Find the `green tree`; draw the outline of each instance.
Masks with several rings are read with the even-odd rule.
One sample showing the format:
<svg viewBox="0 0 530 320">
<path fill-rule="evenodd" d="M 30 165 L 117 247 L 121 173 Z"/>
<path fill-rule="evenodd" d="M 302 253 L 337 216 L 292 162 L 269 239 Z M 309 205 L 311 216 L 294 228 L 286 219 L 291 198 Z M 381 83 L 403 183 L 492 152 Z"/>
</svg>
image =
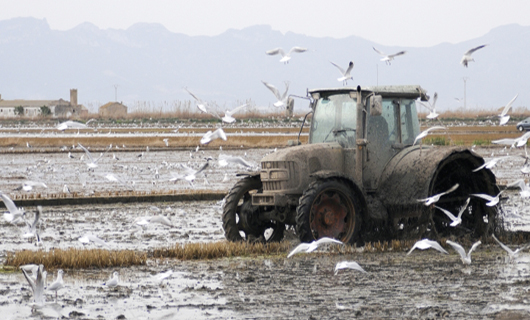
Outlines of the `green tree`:
<svg viewBox="0 0 530 320">
<path fill-rule="evenodd" d="M 14 111 L 15 115 L 22 116 L 24 115 L 24 107 L 20 106 L 18 106 L 14 108 Z"/>
<path fill-rule="evenodd" d="M 51 115 L 51 111 L 49 107 L 45 106 L 41 106 L 40 109 L 41 115 L 46 116 L 47 116 Z"/>
</svg>

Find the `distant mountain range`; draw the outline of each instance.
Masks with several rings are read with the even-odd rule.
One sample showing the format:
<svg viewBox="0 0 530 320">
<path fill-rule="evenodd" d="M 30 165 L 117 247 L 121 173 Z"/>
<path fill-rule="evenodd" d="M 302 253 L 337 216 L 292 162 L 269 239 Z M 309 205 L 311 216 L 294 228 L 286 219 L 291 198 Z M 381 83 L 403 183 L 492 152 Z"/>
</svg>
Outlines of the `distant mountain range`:
<svg viewBox="0 0 530 320">
<path fill-rule="evenodd" d="M 3 99 L 69 99 L 69 89 L 77 88 L 80 102 L 94 111 L 96 106 L 115 100 L 115 85 L 117 85 L 117 100 L 131 106 L 142 104 L 167 108 L 176 100 L 191 100 L 191 96 L 183 90 L 184 86 L 204 100 L 215 102 L 223 108 L 231 108 L 249 99 L 259 106 L 271 106 L 276 100 L 272 94 L 260 81 L 267 81 L 283 92 L 285 81 L 290 81 L 290 94 L 305 96 L 307 89 L 322 87 L 339 87 L 343 84 L 336 79 L 341 76 L 330 60 L 346 68 L 349 61 L 354 61 L 353 79 L 347 85 L 358 86 L 400 84 L 419 84 L 432 95 L 436 91 L 439 96 L 437 105 L 441 109 L 456 109 L 464 104 L 454 98 L 464 98 L 464 78 L 467 78 L 467 109 L 498 109 L 520 93 L 513 107 L 527 106 L 530 96 L 526 91 L 530 86 L 530 28 L 514 24 L 495 28 L 482 37 L 456 44 L 443 43 L 432 47 L 389 47 L 355 36 L 340 39 L 311 37 L 289 32 L 285 34 L 262 25 L 236 30 L 231 29 L 217 36 L 191 36 L 170 32 L 161 24 L 138 23 L 125 30 L 108 29 L 103 30 L 90 23 L 83 23 L 68 31 L 51 30 L 46 20 L 31 18 L 17 18 L 0 21 L 0 94 Z M 310 51 L 294 54 L 289 64 L 279 63 L 280 56 L 267 56 L 264 52 L 279 46 L 287 51 L 293 46 L 307 47 Z M 482 43 L 489 45 L 473 54 L 475 61 L 466 68 L 459 64 L 463 52 Z M 406 50 L 406 54 L 395 59 L 390 66 L 386 65 L 372 47 L 388 53 Z M 295 112 L 307 109 L 307 101 L 296 100 Z"/>
</svg>

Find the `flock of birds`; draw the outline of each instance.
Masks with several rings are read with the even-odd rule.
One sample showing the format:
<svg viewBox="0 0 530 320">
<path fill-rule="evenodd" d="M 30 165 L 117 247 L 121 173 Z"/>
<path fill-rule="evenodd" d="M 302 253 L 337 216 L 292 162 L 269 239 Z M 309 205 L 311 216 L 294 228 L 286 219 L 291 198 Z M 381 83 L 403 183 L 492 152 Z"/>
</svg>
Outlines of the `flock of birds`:
<svg viewBox="0 0 530 320">
<path fill-rule="evenodd" d="M 224 117 L 219 116 L 214 110 L 214 108 L 207 102 L 199 98 L 186 88 L 184 88 L 195 100 L 197 104 L 196 105 L 201 113 L 208 113 L 219 119 L 227 123 L 233 123 L 235 120 L 232 115 L 248 105 L 246 104 L 242 105 L 231 110 L 226 110 Z M 279 47 L 264 52 L 268 55 L 281 55 L 280 63 L 288 64 L 292 57 L 292 53 L 302 53 L 308 51 L 308 49 L 303 47 L 294 46 L 286 53 L 283 48 Z M 262 82 L 273 94 L 277 100 L 277 101 L 272 104 L 276 107 L 286 107 L 288 99 L 289 82 L 285 82 L 285 90 L 283 94 L 273 85 L 262 80 Z M 342 82 L 343 85 L 347 85 L 347 80 L 353 80 L 353 77 L 351 73 L 354 67 L 354 62 L 350 61 L 345 69 L 336 62 L 328 61 L 339 70 L 340 76 L 337 81 Z M 400 51 L 395 53 L 389 54 L 383 52 L 374 47 L 372 47 L 375 52 L 382 57 L 379 59 L 389 65 L 397 57 L 404 55 L 407 51 Z M 480 45 L 465 52 L 461 59 L 460 63 L 467 68 L 470 61 L 474 61 L 472 54 L 478 50 L 483 48 L 488 45 Z"/>
<path fill-rule="evenodd" d="M 173 164 L 163 160 L 162 165 L 149 165 L 146 169 L 152 172 L 151 183 L 156 184 L 163 181 L 176 182 L 180 180 L 188 182 L 191 187 L 195 187 L 194 182 L 199 176 L 204 177 L 205 184 L 210 185 L 205 169 L 212 168 L 211 161 L 218 160 L 217 168 L 223 168 L 229 165 L 240 166 L 252 170 L 257 169 L 258 165 L 245 159 L 246 153 L 244 157 L 221 154 L 217 157 L 205 156 L 203 151 L 199 154 L 200 145 L 205 145 L 217 139 L 227 141 L 227 136 L 221 127 L 218 129 L 206 132 L 200 139 L 200 144 L 195 149 L 190 151 L 188 165 L 201 165 L 198 170 L 193 169 L 182 163 Z M 64 147 L 64 151 L 68 150 L 68 158 L 85 162 L 86 166 L 88 172 L 94 172 L 99 167 L 99 163 L 113 147 L 112 143 L 102 152 L 97 157 L 86 147 L 78 142 L 77 146 L 73 145 L 71 149 Z M 135 181 L 129 178 L 125 179 L 120 177 L 114 173 L 97 173 L 102 177 L 111 182 L 120 184 L 130 190 L 134 190 Z M 62 131 L 68 129 L 84 129 L 89 127 L 84 124 L 74 121 L 67 121 L 56 126 L 57 130 Z M 44 188 L 48 188 L 45 183 L 37 181 L 27 180 L 19 187 L 13 190 L 19 190 L 30 191 L 37 187 Z M 112 152 L 113 167 L 120 168 L 127 171 L 133 169 L 142 170 L 135 166 L 120 165 L 119 158 Z M 139 161 L 147 156 L 149 149 L 148 145 L 145 151 L 137 155 Z M 161 170 L 168 171 L 170 177 L 167 179 L 160 179 L 160 174 Z M 81 150 L 85 153 L 80 157 L 75 157 L 72 153 L 73 149 Z M 66 183 L 63 188 L 63 193 L 71 193 Z M 162 139 L 168 148 L 170 144 L 169 138 Z M 230 181 L 226 172 L 223 182 Z M 170 171 L 174 168 L 180 169 L 179 172 Z M 28 166 L 26 174 L 32 174 Z M 78 177 L 80 172 L 79 168 L 75 170 Z M 198 162 L 198 160 L 206 160 L 205 164 Z M 49 160 L 44 159 L 44 162 L 49 164 Z M 222 152 L 222 146 L 218 148 Z M 115 146 L 116 150 L 120 147 Z M 50 170 L 55 171 L 52 167 Z"/>
<path fill-rule="evenodd" d="M 64 272 L 59 268 L 56 280 L 46 286 L 47 273 L 44 269 L 44 265 L 29 264 L 20 266 L 33 294 L 33 303 L 32 307 L 38 309 L 44 307 L 46 302 L 45 295 L 45 291 L 50 291 L 55 292 L 55 297 L 57 301 L 57 292 L 61 289 L 65 287 L 63 277 Z M 32 222 L 26 218 L 26 211 L 22 208 L 18 208 L 8 195 L 0 191 L 0 197 L 9 211 L 4 214 L 4 219 L 15 226 L 20 223 L 24 223 L 28 230 L 21 236 L 24 238 L 35 238 L 37 247 L 44 245 L 38 233 L 38 227 L 42 214 L 42 207 L 38 205 Z M 158 215 L 144 216 L 136 218 L 133 222 L 133 226 L 140 230 L 144 229 L 150 224 L 156 223 L 170 227 L 175 227 L 166 216 L 160 214 Z M 96 236 L 88 233 L 78 238 L 79 242 L 84 245 L 88 245 L 91 243 L 109 250 L 110 248 L 109 244 Z M 102 285 L 109 288 L 113 288 L 119 286 L 119 274 L 116 270 L 109 279 Z M 153 281 L 159 284 L 172 275 L 172 269 L 152 277 Z M 156 207 L 149 208 L 153 211 L 161 211 Z"/>
<path fill-rule="evenodd" d="M 55 292 L 55 302 L 57 302 L 58 291 L 66 287 L 63 278 L 64 271 L 61 269 L 58 270 L 56 279 L 50 284 L 46 286 L 47 280 L 47 272 L 42 264 L 38 265 L 34 264 L 21 265 L 20 268 L 33 294 L 33 303 L 32 308 L 39 309 L 46 306 L 46 302 L 45 291 Z M 119 275 L 118 271 L 114 271 L 111 277 L 101 285 L 104 287 L 111 288 L 117 288 L 120 284 Z M 161 284 L 165 280 L 172 276 L 173 270 L 168 270 L 150 277 L 152 281 L 157 284 Z"/>
<path fill-rule="evenodd" d="M 36 307 L 43 306 L 45 302 L 45 290 L 54 292 L 57 300 L 57 292 L 64 287 L 63 270 L 58 270 L 56 280 L 46 287 L 46 272 L 43 265 L 37 265 L 31 264 L 20 267 L 33 293 L 33 300 Z M 23 223 L 27 226 L 27 232 L 23 234 L 24 238 L 35 238 L 38 245 L 42 244 L 38 231 L 39 220 L 42 215 L 42 208 L 38 205 L 33 221 L 28 221 L 24 210 L 17 208 L 13 201 L 4 193 L 0 191 L 0 197 L 8 210 L 4 215 L 4 219 L 8 222 L 15 225 Z M 196 101 L 197 108 L 203 113 L 209 114 L 225 123 L 230 124 L 236 121 L 235 114 L 245 108 L 247 103 L 230 110 L 226 110 L 223 116 L 216 113 L 212 105 L 202 100 L 186 88 L 184 88 Z M 169 181 L 174 182 L 181 180 L 188 181 L 193 187 L 193 181 L 208 168 L 211 158 L 205 158 L 206 162 L 198 170 L 182 165 L 183 172 L 173 173 Z M 334 244 L 344 245 L 341 241 L 329 238 L 322 238 L 311 243 L 301 243 L 288 254 L 286 258 L 290 258 L 296 254 L 313 252 L 323 245 Z M 171 221 L 162 215 L 139 217 L 133 223 L 139 228 L 144 228 L 151 223 L 157 223 L 168 226 L 173 228 Z M 461 245 L 448 239 L 446 242 L 460 255 L 462 263 L 467 265 L 471 264 L 471 255 L 482 242 L 475 242 L 467 253 Z M 285 82 L 285 90 L 282 94 L 273 84 L 262 81 L 265 86 L 272 92 L 277 100 L 274 104 L 275 108 L 287 106 L 289 83 Z M 406 255 L 410 255 L 415 249 L 424 250 L 432 248 L 444 254 L 449 254 L 438 242 L 426 238 L 415 243 Z M 287 53 L 281 48 L 277 48 L 267 51 L 266 55 L 281 55 L 280 62 L 288 64 L 293 54 L 307 52 L 306 48 L 294 47 Z M 456 214 L 437 206 L 451 221 L 451 228 L 459 225 L 470 201 L 469 197 Z M 93 170 L 98 167 L 98 161 L 112 148 L 112 144 L 97 158 L 92 155 L 89 150 L 79 143 L 78 147 L 85 151 L 87 170 Z M 254 167 L 243 158 L 224 155 L 220 155 L 218 160 L 220 168 L 232 163 L 247 167 Z M 227 136 L 221 127 L 213 131 L 208 131 L 200 140 L 200 144 L 207 144 L 217 139 L 227 140 Z M 351 74 L 355 62 L 350 61 L 345 70 L 335 62 L 329 62 L 339 70 L 341 76 L 337 80 L 346 85 L 348 80 L 353 79 Z M 442 197 L 456 190 L 460 186 L 456 184 L 448 190 L 424 199 L 417 199 L 427 206 L 434 205 Z M 367 273 L 356 261 L 341 261 L 335 265 L 335 274 L 344 269 L 351 269 Z M 526 134 L 516 139 L 506 139 L 492 142 L 518 147 L 525 146 L 530 134 Z M 82 244 L 94 243 L 99 246 L 109 248 L 108 244 L 97 236 L 90 234 L 85 234 L 78 239 Z M 507 252 L 510 261 L 514 260 L 520 252 L 530 247 L 529 245 L 513 250 L 502 243 L 492 234 L 493 239 Z M 431 103 L 418 102 L 430 111 L 426 119 L 435 120 L 438 116 L 435 105 L 438 96 L 436 92 Z M 88 122 L 85 124 L 73 121 L 67 121 L 58 125 L 56 129 L 62 131 L 69 129 L 86 129 Z M 373 47 L 374 51 L 381 56 L 382 61 L 389 65 L 396 57 L 404 55 L 406 51 L 389 54 L 384 53 Z M 474 61 L 472 54 L 487 45 L 483 45 L 467 50 L 460 62 L 464 67 L 468 67 L 469 62 Z M 504 107 L 499 117 L 499 125 L 505 125 L 510 117 L 508 113 L 517 95 Z M 494 196 L 483 194 L 469 194 L 487 201 L 486 205 L 493 206 L 498 203 L 500 194 Z M 521 188 L 521 196 L 530 197 L 530 188 L 522 179 L 510 184 Z M 26 191 L 30 191 L 35 187 L 47 188 L 43 182 L 26 181 L 20 188 Z M 420 141 L 432 131 L 447 129 L 443 126 L 436 126 L 423 131 L 415 138 L 414 143 Z M 115 272 L 103 285 L 111 288 L 119 285 L 119 272 Z M 494 158 L 475 170 L 490 169 L 497 163 L 506 159 L 507 157 Z M 159 282 L 171 276 L 172 270 L 155 275 L 154 279 Z M 114 174 L 108 173 L 104 177 L 111 182 L 125 183 Z M 163 140 L 168 147 L 168 139 Z M 527 154 L 526 161 L 530 159 Z"/>
<path fill-rule="evenodd" d="M 309 243 L 301 243 L 288 254 L 287 258 L 291 258 L 293 255 L 301 253 L 310 253 L 314 252 L 319 248 L 323 246 L 332 244 L 337 245 L 344 245 L 344 243 L 335 239 L 324 237 Z M 468 265 L 472 264 L 471 253 L 476 250 L 482 241 L 478 241 L 473 244 L 467 253 L 463 247 L 459 244 L 450 240 L 446 240 L 446 243 L 452 247 L 459 255 L 463 264 Z M 408 252 L 406 255 L 408 256 L 416 249 L 422 250 L 433 249 L 445 254 L 450 254 L 436 241 L 427 239 L 423 239 L 416 242 Z M 517 249 L 513 250 L 501 242 L 493 234 L 492 237 L 508 255 L 506 259 L 510 262 L 514 262 L 518 256 L 520 252 L 529 248 L 530 244 L 525 245 Z M 363 273 L 367 273 L 356 261 L 342 261 L 337 263 L 334 270 L 336 276 L 339 270 L 348 269 L 356 270 Z"/>
<path fill-rule="evenodd" d="M 26 226 L 21 236 L 26 239 L 34 238 L 36 246 L 43 248 L 44 244 L 39 234 L 43 211 L 41 206 L 37 206 L 33 216 L 29 215 L 23 208 L 18 208 L 10 197 L 0 190 L 0 198 L 8 209 L 3 215 L 5 221 L 16 227 L 22 224 Z M 55 281 L 46 287 L 46 272 L 43 265 L 28 265 L 20 267 L 33 293 L 34 308 L 41 308 L 45 303 L 45 292 L 50 291 L 55 293 L 64 287 L 63 271 L 59 270 Z M 187 181 L 192 187 L 194 181 L 202 174 L 206 180 L 206 169 L 210 167 L 210 162 L 215 159 L 207 157 L 199 169 L 193 169 L 183 164 L 178 166 L 181 170 L 177 172 L 170 172 L 171 177 L 166 180 L 173 183 L 180 180 Z M 101 160 L 112 148 L 112 144 L 108 147 L 98 156 L 93 155 L 88 148 L 80 144 L 74 147 L 84 151 L 83 156 L 75 158 L 69 151 L 68 158 L 84 161 L 88 172 L 93 172 L 99 168 Z M 131 224 L 138 230 L 142 230 L 151 224 L 157 224 L 174 227 L 173 223 L 163 214 L 153 214 L 135 219 Z M 252 168 L 256 166 L 242 157 L 219 154 L 217 166 L 222 169 L 230 164 L 234 164 L 245 167 Z M 95 235 L 90 233 L 79 236 L 78 240 L 83 246 L 92 244 L 107 249 L 111 249 L 110 245 Z M 204 144 L 219 138 L 226 140 L 226 136 L 221 128 L 215 131 L 206 134 L 201 139 L 201 143 Z M 68 129 L 86 129 L 87 125 L 74 121 L 68 121 L 58 125 L 56 129 L 60 131 Z M 17 190 L 31 191 L 35 188 L 48 188 L 44 182 L 26 181 Z M 98 173 L 108 181 L 122 184 L 127 187 L 127 182 L 123 180 L 113 173 Z M 111 278 L 103 284 L 107 287 L 115 287 L 119 285 L 119 273 L 114 272 Z M 171 269 L 152 278 L 159 282 L 171 275 Z M 190 158 L 201 160 L 198 146 L 193 156 L 190 152 Z M 226 172 L 223 181 L 228 181 Z M 153 211 L 161 211 L 153 206 Z M 118 161 L 114 155 L 114 161 Z M 166 147 L 169 142 L 166 140 Z M 143 156 L 143 152 L 139 157 Z"/>
</svg>

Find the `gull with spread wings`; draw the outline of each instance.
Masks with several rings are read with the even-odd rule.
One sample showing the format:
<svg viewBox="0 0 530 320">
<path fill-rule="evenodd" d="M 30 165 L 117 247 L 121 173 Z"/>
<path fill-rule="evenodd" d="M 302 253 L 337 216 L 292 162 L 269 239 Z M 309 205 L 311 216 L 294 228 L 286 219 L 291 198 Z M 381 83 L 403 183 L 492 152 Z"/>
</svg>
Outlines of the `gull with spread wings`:
<svg viewBox="0 0 530 320">
<path fill-rule="evenodd" d="M 492 234 L 493 239 L 501 246 L 501 248 L 507 252 L 509 257 L 509 261 L 512 261 L 517 258 L 520 252 L 529 248 L 530 246 L 530 244 L 527 244 L 515 250 L 510 249 L 510 248 L 501 242 L 496 238 L 494 234 Z"/>
<path fill-rule="evenodd" d="M 298 47 L 296 46 L 291 48 L 289 52 L 286 54 L 283 49 L 279 47 L 271 50 L 266 51 L 267 56 L 268 55 L 275 55 L 279 54 L 283 57 L 279 61 L 285 64 L 289 63 L 289 61 L 291 58 L 291 54 L 294 53 L 302 53 L 308 50 L 306 49 L 308 48 Z"/>
<path fill-rule="evenodd" d="M 430 131 L 439 130 L 445 130 L 448 128 L 441 126 L 436 126 L 429 128 L 423 131 L 417 136 L 416 137 L 413 143 L 414 146 L 415 144 L 418 140 L 422 141 L 422 139 L 428 135 Z"/>
<path fill-rule="evenodd" d="M 184 174 L 179 174 L 171 173 L 172 177 L 169 181 L 175 182 L 178 180 L 184 180 L 188 181 L 191 186 L 193 187 L 193 182 L 196 178 L 198 174 L 202 173 L 209 165 L 209 161 L 207 161 L 202 167 L 197 170 L 192 169 L 184 165 L 180 165 L 184 170 Z"/>
<path fill-rule="evenodd" d="M 416 249 L 424 250 L 432 248 L 442 253 L 447 254 L 449 253 L 438 243 L 438 242 L 427 239 L 423 239 L 421 240 L 416 242 L 414 245 L 407 254 L 407 256 L 409 255 Z"/>
<path fill-rule="evenodd" d="M 423 102 L 419 100 L 417 100 L 421 106 L 422 106 L 429 110 L 430 113 L 425 117 L 428 119 L 436 119 L 439 115 L 440 114 L 436 113 L 435 107 L 438 96 L 436 92 L 435 91 L 432 101 L 432 105 L 429 101 L 429 105 L 428 105 Z"/>
<path fill-rule="evenodd" d="M 341 73 L 341 77 L 338 78 L 337 81 L 342 81 L 343 83 L 343 85 L 347 85 L 347 81 L 350 79 L 353 80 L 353 77 L 351 76 L 351 72 L 354 66 L 354 65 L 353 61 L 350 61 L 347 69 L 345 70 L 340 66 L 331 61 L 329 62 L 336 67 L 340 72 Z"/>
<path fill-rule="evenodd" d="M 465 67 L 467 68 L 470 61 L 475 61 L 471 56 L 474 52 L 488 45 L 480 45 L 480 46 L 473 48 L 465 52 L 462 58 L 460 63 Z"/>
<path fill-rule="evenodd" d="M 196 101 L 197 105 L 196 105 L 199 110 L 203 113 L 209 113 L 208 109 L 210 108 L 209 104 L 206 102 L 202 100 L 195 95 L 186 88 L 184 88 Z"/>
<path fill-rule="evenodd" d="M 8 211 L 9 211 L 7 214 L 7 212 L 3 214 L 5 220 L 10 223 L 12 224 L 16 224 L 24 221 L 24 210 L 22 209 L 17 208 L 15 204 L 9 196 L 0 191 L 0 197 Z"/>
<path fill-rule="evenodd" d="M 221 139 L 225 141 L 227 140 L 227 137 L 225 133 L 222 128 L 218 128 L 218 129 L 212 132 L 211 130 L 204 134 L 200 141 L 201 144 L 207 144 L 216 139 Z"/>
<path fill-rule="evenodd" d="M 500 115 L 499 116 L 500 121 L 499 125 L 504 125 L 509 121 L 510 117 L 511 116 L 507 114 L 510 110 L 512 107 L 513 102 L 517 99 L 518 95 L 517 93 L 516 95 L 503 109 Z"/>
<path fill-rule="evenodd" d="M 455 227 L 462 222 L 462 216 L 463 212 L 464 212 L 469 204 L 470 200 L 470 198 L 468 198 L 465 204 L 461 207 L 457 216 L 456 217 L 449 211 L 443 208 L 437 206 L 433 206 L 436 208 L 440 210 L 448 216 L 452 221 L 450 225 L 450 226 Z"/>
<path fill-rule="evenodd" d="M 112 144 L 102 153 L 100 155 L 97 159 L 94 159 L 89 151 L 83 146 L 79 143 L 78 142 L 79 147 L 84 151 L 87 157 L 87 159 L 86 163 L 90 171 L 90 169 L 92 169 L 96 168 L 98 166 L 97 163 L 102 157 L 102 156 L 112 148 Z"/>
<path fill-rule="evenodd" d="M 456 190 L 459 186 L 459 184 L 457 183 L 449 189 L 447 191 L 439 193 L 427 198 L 423 199 L 417 199 L 418 202 L 424 202 L 424 206 L 428 206 L 439 201 L 441 197 Z"/>
<path fill-rule="evenodd" d="M 406 51 L 402 51 L 392 54 L 386 54 L 373 47 L 373 50 L 379 54 L 381 57 L 382 55 L 381 61 L 385 62 L 387 65 L 391 65 L 391 61 L 395 59 L 394 58 L 398 56 L 403 55 L 407 52 Z"/>
<path fill-rule="evenodd" d="M 282 107 L 287 105 L 288 95 L 287 95 L 289 87 L 289 82 L 285 82 L 286 89 L 285 90 L 283 94 L 280 94 L 279 90 L 273 85 L 268 83 L 264 81 L 261 82 L 275 95 L 275 96 L 277 100 L 278 101 L 273 104 L 275 107 Z"/>
<path fill-rule="evenodd" d="M 486 206 L 492 207 L 498 204 L 500 200 L 500 195 L 505 191 L 503 190 L 501 191 L 500 191 L 498 195 L 494 196 L 493 196 L 486 194 L 469 194 L 472 196 L 478 197 L 483 199 L 487 201 Z"/>
<path fill-rule="evenodd" d="M 332 238 L 327 237 L 323 237 L 310 243 L 301 243 L 294 249 L 288 254 L 287 258 L 289 258 L 294 255 L 301 252 L 310 253 L 314 251 L 320 246 L 326 244 L 344 244 L 343 242 Z"/>
<path fill-rule="evenodd" d="M 236 121 L 236 119 L 232 116 L 236 113 L 243 108 L 247 106 L 247 104 L 243 104 L 243 105 L 237 107 L 231 110 L 226 110 L 225 113 L 224 117 L 221 118 L 222 121 L 228 123 L 232 123 Z"/>
<path fill-rule="evenodd" d="M 471 253 L 481 244 L 481 240 L 474 243 L 470 249 L 466 255 L 466 253 L 463 247 L 459 244 L 455 242 L 446 239 L 446 243 L 450 245 L 459 254 L 463 263 L 468 265 L 471 264 Z"/>
</svg>

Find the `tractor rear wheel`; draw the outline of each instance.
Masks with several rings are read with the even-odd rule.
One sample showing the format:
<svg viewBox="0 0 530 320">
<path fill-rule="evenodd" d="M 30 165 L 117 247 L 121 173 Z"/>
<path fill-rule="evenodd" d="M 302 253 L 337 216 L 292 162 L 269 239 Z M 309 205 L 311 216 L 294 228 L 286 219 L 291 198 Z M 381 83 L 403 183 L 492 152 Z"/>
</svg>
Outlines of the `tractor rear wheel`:
<svg viewBox="0 0 530 320">
<path fill-rule="evenodd" d="M 282 240 L 285 228 L 285 225 L 276 221 L 260 221 L 259 214 L 262 207 L 252 205 L 252 193 L 261 192 L 262 188 L 262 184 L 259 177 L 245 177 L 236 183 L 229 192 L 225 199 L 222 220 L 226 239 L 234 242 L 238 241 L 261 242 L 276 242 Z"/>
<path fill-rule="evenodd" d="M 358 200 L 354 194 L 352 189 L 342 181 L 337 179 L 328 179 L 313 182 L 305 191 L 299 201 L 299 206 L 297 207 L 296 226 L 296 231 L 299 237 L 302 242 L 309 242 L 324 237 L 328 237 L 336 239 L 346 243 L 354 243 L 358 236 L 361 224 L 361 212 Z"/>
</svg>

